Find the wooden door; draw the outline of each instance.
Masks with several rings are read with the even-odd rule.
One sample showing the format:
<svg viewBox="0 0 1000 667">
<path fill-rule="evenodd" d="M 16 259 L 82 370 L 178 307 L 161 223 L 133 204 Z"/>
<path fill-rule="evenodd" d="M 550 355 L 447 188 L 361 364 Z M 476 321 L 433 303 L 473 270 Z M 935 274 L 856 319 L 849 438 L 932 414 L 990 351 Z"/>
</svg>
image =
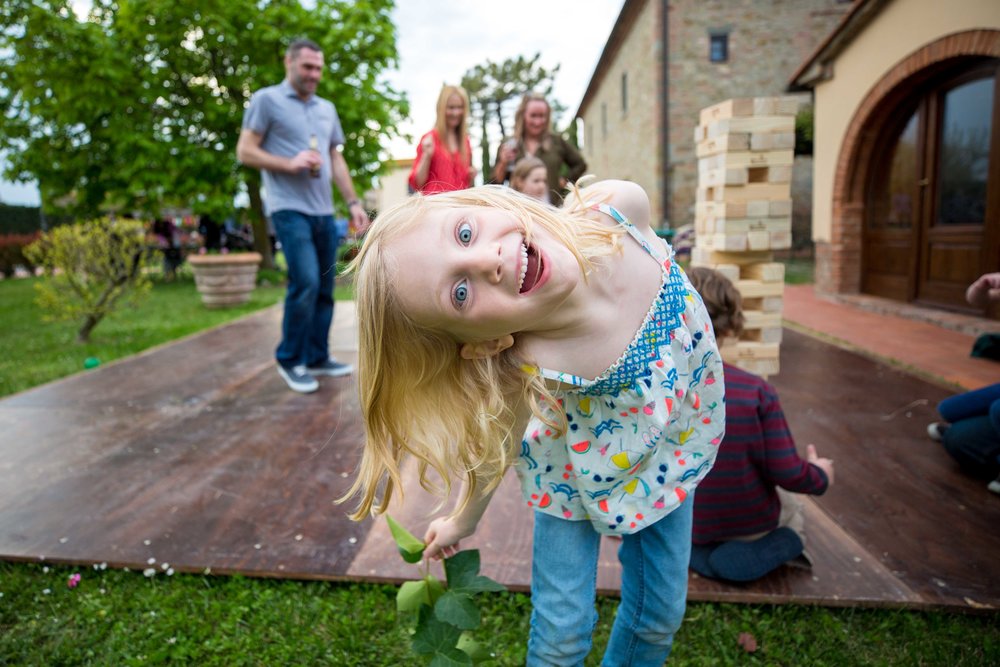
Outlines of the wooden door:
<svg viewBox="0 0 1000 667">
<path fill-rule="evenodd" d="M 1000 61 L 992 59 L 937 77 L 897 109 L 896 120 L 885 122 L 871 175 L 863 244 L 863 291 L 903 301 L 914 301 L 952 309 L 971 310 L 964 298 L 966 287 L 983 273 L 1000 270 L 1000 110 L 998 88 Z"/>
</svg>

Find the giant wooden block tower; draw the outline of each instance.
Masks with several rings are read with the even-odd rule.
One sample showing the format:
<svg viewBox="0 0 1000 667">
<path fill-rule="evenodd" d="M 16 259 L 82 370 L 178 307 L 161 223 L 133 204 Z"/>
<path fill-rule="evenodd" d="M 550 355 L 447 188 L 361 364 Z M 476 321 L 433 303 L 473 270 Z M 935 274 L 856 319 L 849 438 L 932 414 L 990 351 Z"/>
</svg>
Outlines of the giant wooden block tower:
<svg viewBox="0 0 1000 667">
<path fill-rule="evenodd" d="M 732 280 L 743 297 L 745 328 L 740 339 L 719 340 L 724 360 L 747 370 L 765 376 L 778 373 L 784 284 L 784 265 L 773 261 L 772 250 L 791 248 L 791 182 L 794 153 L 794 123 L 799 101 L 795 97 L 731 99 L 702 110 L 695 134 L 699 171 L 695 220 L 696 240 L 691 264 L 714 268 Z"/>
</svg>

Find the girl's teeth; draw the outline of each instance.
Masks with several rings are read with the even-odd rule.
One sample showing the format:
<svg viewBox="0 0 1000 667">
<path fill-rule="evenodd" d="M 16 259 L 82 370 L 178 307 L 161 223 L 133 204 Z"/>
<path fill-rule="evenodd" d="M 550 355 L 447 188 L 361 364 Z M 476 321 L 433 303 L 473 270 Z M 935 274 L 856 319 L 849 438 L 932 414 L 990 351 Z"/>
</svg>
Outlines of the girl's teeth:
<svg viewBox="0 0 1000 667">
<path fill-rule="evenodd" d="M 519 292 L 523 285 L 524 279 L 525 279 L 528 267 L 528 252 L 526 247 L 522 242 L 521 253 L 521 260 L 519 284 Z"/>
</svg>

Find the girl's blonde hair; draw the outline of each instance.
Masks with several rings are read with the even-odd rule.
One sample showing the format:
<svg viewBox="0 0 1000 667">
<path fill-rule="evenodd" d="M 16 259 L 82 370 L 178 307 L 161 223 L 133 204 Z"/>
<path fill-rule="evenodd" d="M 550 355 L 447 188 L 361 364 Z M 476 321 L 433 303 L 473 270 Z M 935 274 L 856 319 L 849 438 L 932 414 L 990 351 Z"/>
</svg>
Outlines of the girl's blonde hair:
<svg viewBox="0 0 1000 667">
<path fill-rule="evenodd" d="M 444 500 L 450 495 L 452 478 L 463 479 L 467 485 L 456 512 L 475 494 L 493 490 L 512 461 L 522 433 L 513 433 L 515 404 L 524 396 L 533 413 L 554 428 L 565 428 L 565 416 L 544 406 L 556 404 L 540 375 L 524 371 L 524 361 L 508 349 L 492 358 L 467 360 L 459 356 L 461 342 L 454 335 L 417 324 L 404 310 L 394 288 L 399 280 L 406 280 L 405 268 L 396 264 L 387 249 L 396 239 L 419 224 L 428 212 L 459 207 L 491 207 L 506 210 L 524 225 L 528 240 L 537 224 L 572 251 L 586 277 L 598 259 L 619 251 L 622 229 L 588 218 L 580 192 L 571 195 L 563 209 L 556 209 L 503 186 L 487 186 L 426 196 L 416 195 L 380 214 L 366 235 L 359 253 L 347 270 L 355 276 L 359 340 L 358 388 L 367 437 L 356 479 L 340 503 L 356 495 L 361 499 L 350 517 L 358 521 L 373 512 L 384 513 L 396 489 L 402 490 L 400 468 L 407 453 L 416 459 L 421 486 Z M 442 479 L 439 485 L 427 476 L 430 468 Z"/>
<path fill-rule="evenodd" d="M 533 101 L 539 101 L 545 103 L 547 110 L 547 127 L 541 143 L 545 150 L 551 150 L 551 140 L 550 136 L 551 128 L 551 106 L 543 95 L 536 92 L 530 91 L 524 94 L 518 107 L 515 114 L 515 121 L 514 136 L 519 145 L 523 146 L 525 139 L 524 135 L 525 131 L 525 115 L 528 104 Z"/>
<path fill-rule="evenodd" d="M 527 156 L 518 160 L 511 174 L 510 181 L 511 187 L 521 193 L 524 182 L 534 170 L 540 168 L 547 169 L 546 165 L 541 159 L 531 156 Z"/>
<path fill-rule="evenodd" d="M 467 153 L 468 119 L 470 112 L 470 105 L 467 93 L 461 86 L 447 84 L 442 86 L 437 103 L 437 114 L 435 128 L 441 141 L 445 143 L 449 130 L 447 126 L 446 110 L 448 101 L 453 94 L 461 98 L 464 108 L 462 121 L 459 126 L 457 139 L 461 156 L 464 161 L 468 161 L 470 157 Z"/>
<path fill-rule="evenodd" d="M 686 273 L 692 285 L 702 298 L 711 319 L 716 336 L 720 338 L 727 336 L 739 336 L 742 332 L 744 324 L 744 317 L 742 309 L 742 296 L 730 280 L 718 271 L 707 267 L 698 266 L 687 269 Z"/>
</svg>

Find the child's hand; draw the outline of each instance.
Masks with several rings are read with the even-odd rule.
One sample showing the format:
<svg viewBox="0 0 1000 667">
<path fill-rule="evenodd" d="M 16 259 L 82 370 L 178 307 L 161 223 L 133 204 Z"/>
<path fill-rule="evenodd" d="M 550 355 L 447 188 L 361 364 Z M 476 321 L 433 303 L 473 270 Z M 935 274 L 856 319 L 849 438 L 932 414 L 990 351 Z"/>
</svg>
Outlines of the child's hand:
<svg viewBox="0 0 1000 667">
<path fill-rule="evenodd" d="M 424 541 L 427 545 L 424 552 L 424 557 L 439 560 L 443 557 L 449 558 L 459 551 L 459 540 L 470 535 L 474 532 L 474 527 L 470 529 L 464 527 L 453 517 L 443 517 L 433 520 L 430 524 L 425 534 Z"/>
<path fill-rule="evenodd" d="M 833 484 L 834 480 L 834 463 L 832 459 L 824 458 L 820 458 L 817 453 L 816 446 L 811 443 L 807 445 L 807 461 L 823 470 L 827 477 L 828 481 L 828 486 Z"/>
</svg>

